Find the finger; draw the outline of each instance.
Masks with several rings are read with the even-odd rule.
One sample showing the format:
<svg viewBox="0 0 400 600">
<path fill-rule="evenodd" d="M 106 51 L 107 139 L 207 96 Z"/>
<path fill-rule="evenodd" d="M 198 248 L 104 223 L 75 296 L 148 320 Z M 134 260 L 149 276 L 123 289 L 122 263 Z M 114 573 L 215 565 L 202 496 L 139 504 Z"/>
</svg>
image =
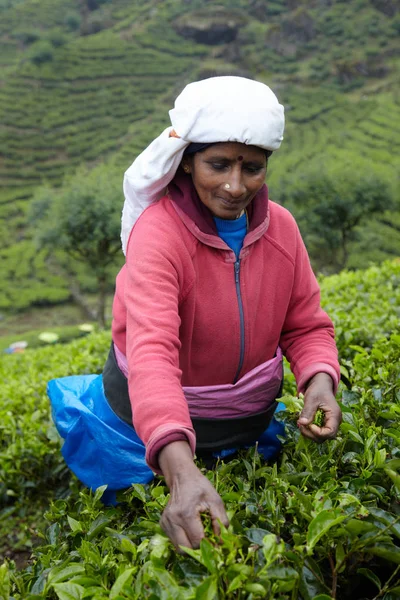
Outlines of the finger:
<svg viewBox="0 0 400 600">
<path fill-rule="evenodd" d="M 220 500 L 211 505 L 209 509 L 212 523 L 213 530 L 215 534 L 219 535 L 221 530 L 220 523 L 225 527 L 229 527 L 229 519 L 226 512 L 223 502 L 219 499 Z"/>
<path fill-rule="evenodd" d="M 316 403 L 306 402 L 298 420 L 298 424 L 301 425 L 308 425 L 312 423 L 315 417 L 315 415 L 319 407 L 319 403 L 317 401 Z"/>
<path fill-rule="evenodd" d="M 310 426 L 300 426 L 299 428 L 302 435 L 302 436 L 315 442 L 319 442 L 320 440 L 315 435 L 311 430 L 310 432 Z"/>
<path fill-rule="evenodd" d="M 340 419 L 335 418 L 331 417 L 326 419 L 326 420 L 322 427 L 313 424 L 309 426 L 309 429 L 313 431 L 313 433 L 319 437 L 326 439 L 333 439 L 337 434 L 339 427 L 340 423 Z"/>
<path fill-rule="evenodd" d="M 326 426 L 320 427 L 314 424 L 312 424 L 307 427 L 310 439 L 314 439 L 314 441 L 321 442 L 326 440 L 333 439 L 336 435 L 337 432 Z"/>
<path fill-rule="evenodd" d="M 165 520 L 165 526 L 164 530 L 170 538 L 169 531 L 171 535 L 175 535 L 177 529 L 183 531 L 188 542 L 189 547 L 198 548 L 201 541 L 205 536 L 203 525 L 201 519 L 200 513 L 205 511 L 201 508 L 197 506 L 195 509 L 186 511 L 182 510 L 175 511 L 171 509 L 164 517 L 163 524 Z"/>
<path fill-rule="evenodd" d="M 342 420 L 342 413 L 339 406 L 335 400 L 335 406 L 331 407 L 325 409 L 325 421 L 324 425 L 336 433 L 339 427 Z"/>
<path fill-rule="evenodd" d="M 193 548 L 199 548 L 201 540 L 205 537 L 205 534 L 199 511 L 199 513 L 192 515 L 182 523 L 185 530 L 187 536 Z M 203 510 L 200 512 L 204 512 Z"/>
<path fill-rule="evenodd" d="M 162 528 L 177 550 L 178 552 L 183 553 L 181 546 L 192 548 L 191 543 L 184 530 L 179 526 L 167 520 L 160 522 Z"/>
</svg>

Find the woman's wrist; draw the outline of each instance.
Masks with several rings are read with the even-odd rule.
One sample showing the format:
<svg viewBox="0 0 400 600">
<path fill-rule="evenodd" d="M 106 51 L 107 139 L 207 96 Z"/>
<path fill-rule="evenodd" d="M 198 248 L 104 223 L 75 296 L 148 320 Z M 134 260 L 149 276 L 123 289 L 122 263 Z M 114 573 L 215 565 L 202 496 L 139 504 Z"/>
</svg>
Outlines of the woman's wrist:
<svg viewBox="0 0 400 600">
<path fill-rule="evenodd" d="M 319 386 L 326 387 L 328 390 L 333 392 L 334 387 L 334 383 L 332 378 L 328 373 L 322 372 L 318 372 L 307 382 L 306 387 L 306 391 L 313 383 L 314 385 L 318 384 Z"/>
<path fill-rule="evenodd" d="M 185 441 L 176 441 L 168 444 L 162 448 L 158 455 L 158 462 L 163 475 L 169 488 L 178 480 L 187 474 L 188 471 L 197 470 L 189 443 Z"/>
</svg>

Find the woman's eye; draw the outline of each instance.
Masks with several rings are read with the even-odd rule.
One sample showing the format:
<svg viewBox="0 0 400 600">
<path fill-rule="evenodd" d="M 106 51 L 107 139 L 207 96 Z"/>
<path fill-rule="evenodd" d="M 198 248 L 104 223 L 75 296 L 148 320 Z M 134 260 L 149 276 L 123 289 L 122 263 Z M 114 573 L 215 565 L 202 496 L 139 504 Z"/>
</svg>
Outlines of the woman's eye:
<svg viewBox="0 0 400 600">
<path fill-rule="evenodd" d="M 214 170 L 221 171 L 227 168 L 227 165 L 222 163 L 211 163 L 211 166 Z"/>
<path fill-rule="evenodd" d="M 262 169 L 262 167 L 245 167 L 245 169 L 248 173 L 252 174 L 256 174 L 259 173 Z"/>
</svg>

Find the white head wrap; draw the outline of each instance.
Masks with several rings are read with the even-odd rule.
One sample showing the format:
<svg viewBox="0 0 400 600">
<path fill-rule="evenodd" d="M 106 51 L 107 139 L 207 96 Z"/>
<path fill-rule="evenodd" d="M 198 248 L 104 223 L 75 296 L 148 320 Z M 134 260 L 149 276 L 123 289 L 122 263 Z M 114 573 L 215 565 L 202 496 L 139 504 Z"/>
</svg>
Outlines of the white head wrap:
<svg viewBox="0 0 400 600">
<path fill-rule="evenodd" d="M 240 77 L 225 76 L 211 78 L 189 84 L 176 99 L 174 108 L 169 111 L 172 127 L 169 127 L 140 154 L 126 172 L 123 185 L 125 198 L 122 216 L 122 228 L 121 232 L 122 246 L 125 254 L 130 233 L 134 224 L 142 212 L 152 203 L 162 197 L 166 187 L 174 177 L 186 148 L 190 143 L 238 142 L 263 148 L 267 150 L 278 150 L 283 139 L 284 123 L 284 109 L 270 88 L 259 82 Z M 169 137 L 172 130 L 180 137 Z"/>
</svg>

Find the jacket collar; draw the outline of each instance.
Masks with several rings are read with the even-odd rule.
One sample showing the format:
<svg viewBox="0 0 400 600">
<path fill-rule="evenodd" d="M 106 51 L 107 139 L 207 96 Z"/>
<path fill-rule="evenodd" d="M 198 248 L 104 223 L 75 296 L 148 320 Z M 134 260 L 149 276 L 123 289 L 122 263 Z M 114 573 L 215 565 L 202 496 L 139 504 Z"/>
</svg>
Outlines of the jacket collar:
<svg viewBox="0 0 400 600">
<path fill-rule="evenodd" d="M 218 235 L 215 223 L 211 212 L 201 201 L 193 185 L 191 176 L 184 173 L 182 169 L 178 169 L 177 173 L 168 187 L 168 194 L 181 218 L 196 237 L 205 243 L 214 247 L 226 249 L 226 244 Z M 256 195 L 247 209 L 249 220 L 249 230 L 245 239 L 244 248 L 261 237 L 268 230 L 269 220 L 268 191 L 265 183 Z"/>
</svg>

